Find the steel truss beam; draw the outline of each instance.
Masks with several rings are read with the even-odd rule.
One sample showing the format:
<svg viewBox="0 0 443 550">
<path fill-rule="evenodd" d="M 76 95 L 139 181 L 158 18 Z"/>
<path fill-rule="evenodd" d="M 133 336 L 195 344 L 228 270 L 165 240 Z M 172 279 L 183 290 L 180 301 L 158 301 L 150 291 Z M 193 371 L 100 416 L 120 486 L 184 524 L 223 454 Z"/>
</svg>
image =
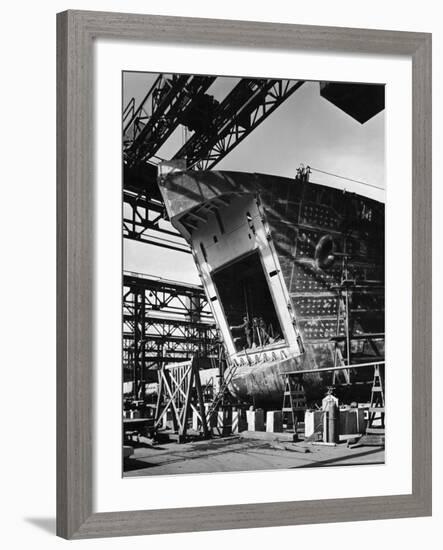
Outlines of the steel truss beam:
<svg viewBox="0 0 443 550">
<path fill-rule="evenodd" d="M 144 193 L 138 193 L 128 190 L 123 190 L 123 197 L 124 204 L 123 213 L 123 235 L 124 237 L 148 244 L 158 245 L 168 249 L 187 253 L 191 253 L 190 247 L 180 235 L 165 218 L 166 216 L 164 206 L 161 201 L 154 199 L 148 199 Z"/>
<path fill-rule="evenodd" d="M 206 296 L 202 288 L 198 286 L 144 276 L 127 272 L 123 276 L 123 363 L 125 378 L 134 381 L 136 396 L 143 391 L 144 383 L 153 377 L 149 375 L 149 371 L 160 369 L 165 362 L 183 361 L 192 358 L 197 351 L 205 357 L 217 356 L 219 343 L 216 329 Z"/>
<path fill-rule="evenodd" d="M 132 99 L 123 112 L 124 142 L 124 207 L 123 236 L 127 238 L 177 251 L 190 252 L 189 246 L 167 221 L 162 199 L 156 185 L 156 167 L 148 163 L 178 126 L 187 110 L 204 95 L 216 77 L 160 74 L 137 110 Z M 213 118 L 190 138 L 173 158 L 187 158 L 188 167 L 195 169 L 211 169 L 244 139 L 284 101 L 302 85 L 304 81 L 256 79 L 242 79 L 215 110 Z"/>
<path fill-rule="evenodd" d="M 288 80 L 248 79 L 242 79 L 219 106 L 215 113 L 213 122 L 208 129 L 195 133 L 188 141 L 175 155 L 174 159 L 186 159 L 188 167 L 199 170 L 207 170 L 213 167 L 244 139 L 280 105 L 304 83 L 304 81 Z"/>
<path fill-rule="evenodd" d="M 151 158 L 160 148 L 178 126 L 183 113 L 196 98 L 204 94 L 217 77 L 209 76 L 172 75 L 160 74 L 136 111 L 133 107 L 133 103 L 129 102 L 123 113 L 123 124 L 125 160 L 130 166 Z"/>
</svg>

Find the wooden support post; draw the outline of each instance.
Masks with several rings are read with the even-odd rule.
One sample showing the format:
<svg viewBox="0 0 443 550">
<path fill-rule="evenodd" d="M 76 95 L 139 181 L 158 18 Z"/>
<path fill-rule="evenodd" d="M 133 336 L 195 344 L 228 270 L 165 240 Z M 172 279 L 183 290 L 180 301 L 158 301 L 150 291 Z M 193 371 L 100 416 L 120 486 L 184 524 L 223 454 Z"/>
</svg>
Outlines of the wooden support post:
<svg viewBox="0 0 443 550">
<path fill-rule="evenodd" d="M 190 361 L 175 365 L 163 366 L 160 372 L 159 379 L 159 396 L 157 402 L 155 417 L 155 428 L 159 426 L 162 419 L 167 413 L 168 409 L 171 409 L 174 428 L 179 437 L 179 441 L 183 441 L 186 437 L 191 410 L 195 412 L 201 421 L 203 433 L 206 438 L 209 434 L 204 407 L 203 394 L 200 379 L 198 359 L 195 357 Z M 197 397 L 195 401 L 194 389 Z"/>
<path fill-rule="evenodd" d="M 385 408 L 384 393 L 380 370 L 380 366 L 377 364 L 374 368 L 374 376 L 371 394 L 371 401 L 368 413 L 368 421 L 366 430 L 366 434 L 381 435 L 385 435 Z"/>
<path fill-rule="evenodd" d="M 209 436 L 209 432 L 207 423 L 206 414 L 201 383 L 199 371 L 199 363 L 197 359 L 192 363 L 194 364 L 195 380 L 195 387 L 196 387 L 198 403 L 200 412 L 203 432 L 205 438 Z"/>
</svg>

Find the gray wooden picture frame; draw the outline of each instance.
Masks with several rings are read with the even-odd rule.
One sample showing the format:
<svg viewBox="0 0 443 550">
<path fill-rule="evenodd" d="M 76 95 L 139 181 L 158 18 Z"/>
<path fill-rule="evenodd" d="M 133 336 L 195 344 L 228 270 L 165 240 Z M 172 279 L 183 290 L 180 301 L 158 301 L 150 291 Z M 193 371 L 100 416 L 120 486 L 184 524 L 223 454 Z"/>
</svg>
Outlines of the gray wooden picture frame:
<svg viewBox="0 0 443 550">
<path fill-rule="evenodd" d="M 57 445 L 57 535 L 69 539 L 78 538 L 166 533 L 422 516 L 431 515 L 431 34 L 420 33 L 189 18 L 79 11 L 67 11 L 57 15 Z M 412 202 L 413 206 L 413 250 L 412 273 L 413 280 L 412 375 L 412 494 L 388 496 L 186 508 L 93 513 L 92 445 L 93 355 L 93 318 L 92 314 L 94 257 L 92 172 L 93 166 L 92 110 L 93 100 L 93 41 L 97 38 L 219 45 L 225 44 L 253 48 L 292 49 L 409 56 L 412 60 L 413 174 Z"/>
</svg>

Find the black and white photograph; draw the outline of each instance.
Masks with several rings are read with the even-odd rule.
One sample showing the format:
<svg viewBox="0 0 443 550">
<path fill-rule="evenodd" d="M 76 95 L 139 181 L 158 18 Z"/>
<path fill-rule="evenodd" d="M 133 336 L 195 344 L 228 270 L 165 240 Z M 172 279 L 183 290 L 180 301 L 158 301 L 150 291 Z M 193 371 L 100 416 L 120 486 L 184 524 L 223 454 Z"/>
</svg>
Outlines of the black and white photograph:
<svg viewBox="0 0 443 550">
<path fill-rule="evenodd" d="M 193 1 L 92 0 L 24 2 L 3 5 L 3 216 L 3 361 L 7 381 L 2 395 L 4 430 L 2 461 L 2 538 L 4 549 L 59 550 L 71 540 L 82 550 L 135 550 L 160 545 L 162 550 L 267 550 L 294 543 L 298 547 L 326 546 L 332 550 L 355 544 L 359 550 L 434 549 L 443 526 L 443 444 L 442 371 L 438 363 L 443 321 L 442 249 L 443 169 L 442 144 L 443 130 L 443 29 L 438 2 L 363 4 L 346 0 L 307 2 Z"/>
<path fill-rule="evenodd" d="M 319 81 L 124 71 L 122 75 L 122 253 L 122 447 L 123 477 L 385 464 L 385 88 L 384 83 Z"/>
</svg>

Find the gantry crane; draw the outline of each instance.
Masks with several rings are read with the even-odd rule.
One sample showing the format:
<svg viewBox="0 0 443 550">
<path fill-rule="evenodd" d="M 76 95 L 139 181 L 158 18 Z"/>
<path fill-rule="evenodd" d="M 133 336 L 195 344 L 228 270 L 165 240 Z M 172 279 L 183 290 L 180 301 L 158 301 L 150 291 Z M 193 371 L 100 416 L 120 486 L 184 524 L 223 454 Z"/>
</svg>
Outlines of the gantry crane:
<svg viewBox="0 0 443 550">
<path fill-rule="evenodd" d="M 123 189 L 124 209 L 123 232 L 125 237 L 175 250 L 189 252 L 189 248 L 173 229 L 165 223 L 166 215 L 162 199 L 157 186 L 157 165 L 159 160 L 156 154 L 178 126 L 183 124 L 189 131 L 190 137 L 172 158 L 186 160 L 188 169 L 211 169 L 243 140 L 304 83 L 300 80 L 286 80 L 242 78 L 234 87 L 224 100 L 219 102 L 206 92 L 217 78 L 212 76 L 170 75 L 160 74 L 137 109 L 132 99 L 123 111 Z"/>
</svg>

